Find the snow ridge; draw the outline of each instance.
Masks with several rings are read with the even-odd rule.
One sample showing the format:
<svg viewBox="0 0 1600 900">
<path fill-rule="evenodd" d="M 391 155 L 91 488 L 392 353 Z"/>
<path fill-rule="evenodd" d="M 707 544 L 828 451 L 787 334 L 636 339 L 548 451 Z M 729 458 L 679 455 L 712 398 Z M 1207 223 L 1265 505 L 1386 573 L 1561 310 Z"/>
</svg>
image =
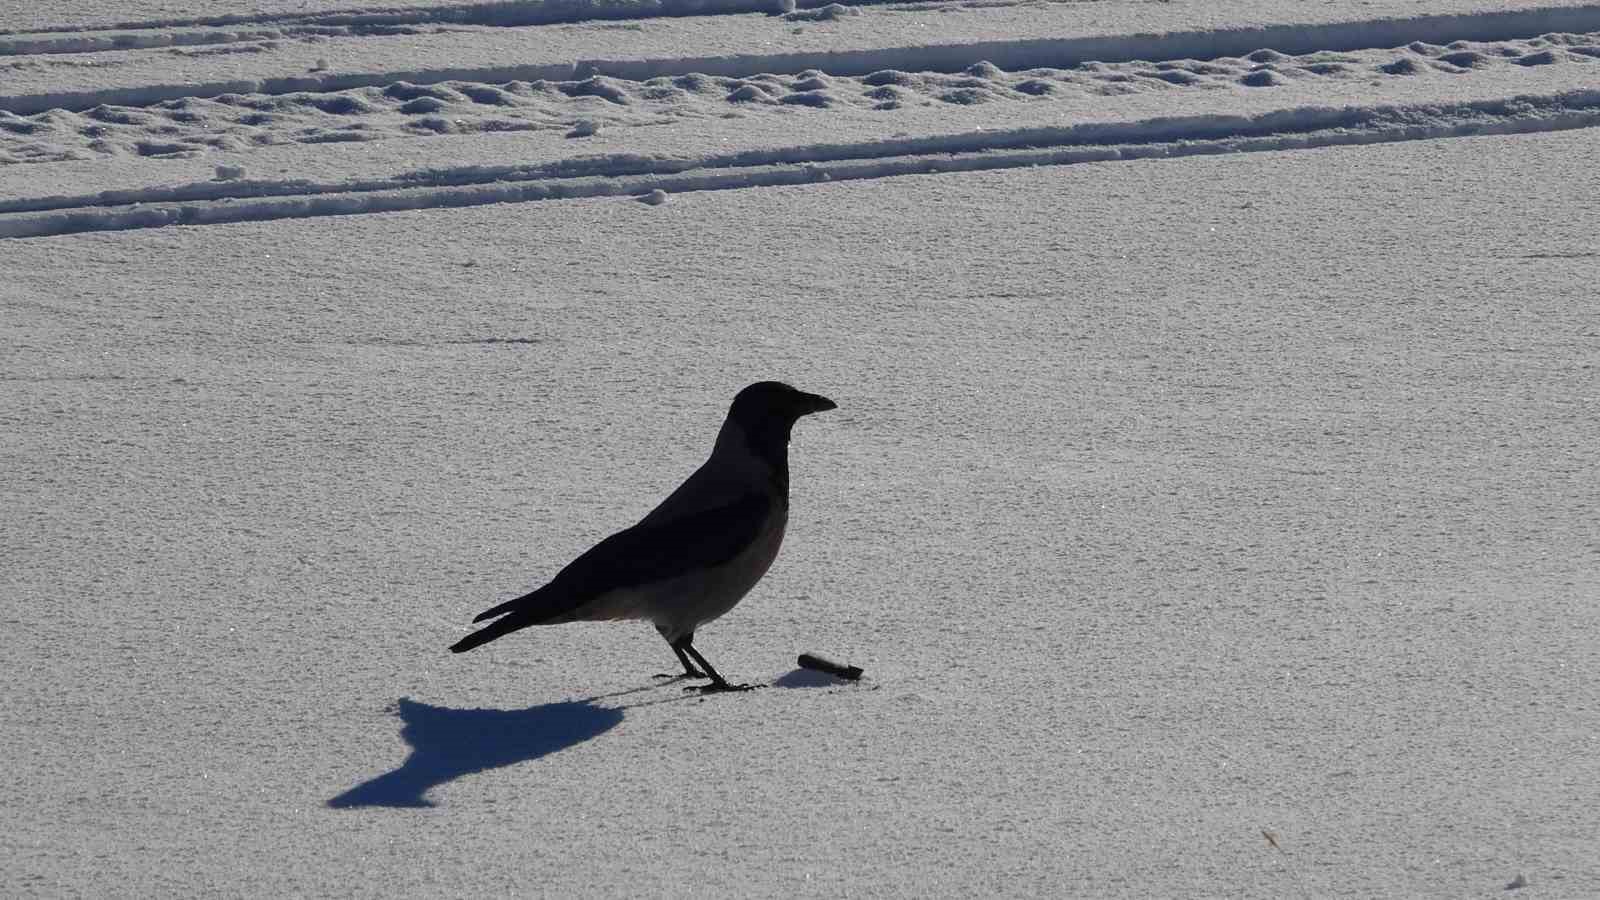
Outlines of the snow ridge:
<svg viewBox="0 0 1600 900">
<path fill-rule="evenodd" d="M 1600 126 L 1600 90 L 1588 89 L 1547 96 L 1524 96 L 1459 104 L 1349 108 L 1304 107 L 1248 117 L 1223 115 L 1159 118 L 1130 123 L 1075 125 L 848 144 L 824 144 L 670 160 L 631 156 L 596 157 L 556 166 L 461 167 L 413 172 L 395 178 L 336 184 L 315 184 L 302 181 L 232 181 L 165 189 L 11 201 L 0 206 L 0 238 L 23 238 L 182 224 L 200 225 L 562 199 L 733 189 L 1087 162 L 1301 149 L 1481 135 L 1530 133 Z"/>
<path fill-rule="evenodd" d="M 346 33 L 359 34 L 365 29 L 436 25 L 499 27 L 520 27 L 594 20 L 615 20 L 699 16 L 775 11 L 779 5 L 771 0 L 502 0 L 493 2 L 464 5 L 356 8 L 312 13 L 265 13 L 142 20 L 83 27 L 48 27 L 29 32 L 0 30 L 0 37 L 12 38 L 14 42 L 0 40 L 0 54 L 13 51 L 8 48 L 58 35 L 68 36 L 80 32 L 147 32 L 178 29 L 219 29 L 210 36 L 217 42 L 234 41 L 239 26 L 283 26 L 282 35 L 294 28 L 319 28 L 325 34 L 339 28 L 352 29 Z M 134 35 L 116 35 L 103 38 L 87 38 L 81 47 L 69 50 L 71 37 L 64 37 L 53 51 L 29 50 L 25 52 L 90 52 L 106 49 L 127 49 L 138 46 L 167 46 L 162 43 L 140 44 Z M 814 8 L 843 0 L 795 0 L 798 8 Z M 849 0 L 849 5 L 864 5 L 893 0 Z"/>
</svg>

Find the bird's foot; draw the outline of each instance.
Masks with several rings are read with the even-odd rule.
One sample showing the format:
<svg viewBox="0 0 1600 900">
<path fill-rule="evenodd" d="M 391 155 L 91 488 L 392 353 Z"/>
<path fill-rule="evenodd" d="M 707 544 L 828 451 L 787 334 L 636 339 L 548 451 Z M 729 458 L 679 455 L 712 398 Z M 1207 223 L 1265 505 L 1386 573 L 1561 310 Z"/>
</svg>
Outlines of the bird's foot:
<svg viewBox="0 0 1600 900">
<path fill-rule="evenodd" d="M 698 671 L 690 671 L 682 673 L 655 673 L 652 678 L 671 681 L 686 679 L 702 679 L 710 677 Z"/>
<path fill-rule="evenodd" d="M 696 692 L 704 694 L 727 692 L 741 692 L 748 691 L 765 686 L 757 684 L 734 684 L 720 681 L 705 685 L 688 686 L 683 689 L 687 692 Z"/>
</svg>

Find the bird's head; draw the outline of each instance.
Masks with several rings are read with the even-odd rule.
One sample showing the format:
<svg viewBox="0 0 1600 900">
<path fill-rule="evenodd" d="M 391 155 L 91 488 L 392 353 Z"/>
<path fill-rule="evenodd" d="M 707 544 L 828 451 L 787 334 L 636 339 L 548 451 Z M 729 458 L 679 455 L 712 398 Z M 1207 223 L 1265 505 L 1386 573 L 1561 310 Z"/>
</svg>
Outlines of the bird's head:
<svg viewBox="0 0 1600 900">
<path fill-rule="evenodd" d="M 751 451 L 774 465 L 786 459 L 786 450 L 794 423 L 806 415 L 836 409 L 837 405 L 826 397 L 801 391 L 781 382 L 765 381 L 750 385 L 737 394 L 728 413 L 727 425 L 736 426 Z"/>
<path fill-rule="evenodd" d="M 737 394 L 730 409 L 729 418 L 752 432 L 767 431 L 775 424 L 781 424 L 785 435 L 794 422 L 805 415 L 836 409 L 837 405 L 826 397 L 801 391 L 789 385 L 775 381 L 765 381 L 750 385 Z"/>
</svg>

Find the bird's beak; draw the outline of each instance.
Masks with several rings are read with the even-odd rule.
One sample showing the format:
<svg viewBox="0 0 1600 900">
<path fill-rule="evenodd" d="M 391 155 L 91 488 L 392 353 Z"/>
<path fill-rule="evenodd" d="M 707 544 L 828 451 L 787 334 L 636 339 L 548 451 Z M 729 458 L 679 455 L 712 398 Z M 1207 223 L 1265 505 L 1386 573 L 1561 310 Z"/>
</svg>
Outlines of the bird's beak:
<svg viewBox="0 0 1600 900">
<path fill-rule="evenodd" d="M 838 404 L 827 398 L 819 395 L 802 392 L 798 399 L 802 415 L 828 411 L 836 409 Z"/>
</svg>

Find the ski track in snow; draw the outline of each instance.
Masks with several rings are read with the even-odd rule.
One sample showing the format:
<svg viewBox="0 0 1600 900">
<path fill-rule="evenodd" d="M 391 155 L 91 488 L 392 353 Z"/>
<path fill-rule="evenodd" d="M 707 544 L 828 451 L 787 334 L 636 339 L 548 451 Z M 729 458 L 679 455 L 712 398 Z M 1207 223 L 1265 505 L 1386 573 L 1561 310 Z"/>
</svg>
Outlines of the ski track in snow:
<svg viewBox="0 0 1600 900">
<path fill-rule="evenodd" d="M 218 149 L 236 155 L 269 145 L 440 139 L 491 132 L 553 131 L 578 141 L 596 132 L 700 120 L 820 116 L 842 109 L 876 112 L 1091 100 L 1112 109 L 1122 96 L 1156 93 L 1269 91 L 1288 84 L 1358 86 L 1398 79 L 1455 79 L 1555 68 L 1572 71 L 1573 90 L 1507 96 L 1497 100 L 1416 105 L 1292 106 L 1269 114 L 1168 116 L 1139 121 L 993 129 L 859 142 L 815 143 L 816 120 L 807 121 L 791 147 L 660 158 L 637 154 L 598 155 L 555 163 L 449 167 L 328 182 L 248 178 L 245 165 L 220 165 L 216 181 L 68 196 L 0 197 L 0 237 L 18 238 L 182 224 L 193 225 L 569 198 L 720 189 L 1107 160 L 1304 148 L 1592 127 L 1600 123 L 1600 5 L 1239 30 L 912 46 L 872 50 L 504 67 L 469 73 L 446 69 L 284 78 L 216 85 L 160 85 L 55 95 L 0 96 L 0 166 L 130 157 L 192 158 Z M 95 53 L 141 47 L 174 54 L 267 52 L 281 42 L 538 26 L 583 20 L 769 12 L 796 21 L 846 18 L 854 6 L 802 4 L 786 14 L 772 4 L 690 0 L 623 7 L 588 0 L 570 3 L 518 3 L 335 14 L 130 23 L 100 29 L 0 35 L 0 74 L 8 68 L 95 64 Z M 1011 4 L 965 4 L 968 11 Z"/>
</svg>

